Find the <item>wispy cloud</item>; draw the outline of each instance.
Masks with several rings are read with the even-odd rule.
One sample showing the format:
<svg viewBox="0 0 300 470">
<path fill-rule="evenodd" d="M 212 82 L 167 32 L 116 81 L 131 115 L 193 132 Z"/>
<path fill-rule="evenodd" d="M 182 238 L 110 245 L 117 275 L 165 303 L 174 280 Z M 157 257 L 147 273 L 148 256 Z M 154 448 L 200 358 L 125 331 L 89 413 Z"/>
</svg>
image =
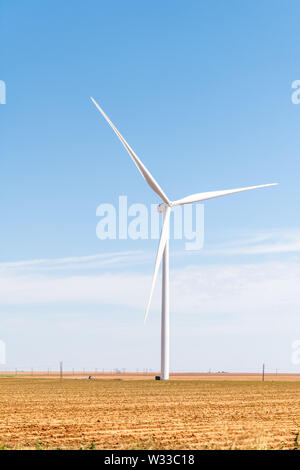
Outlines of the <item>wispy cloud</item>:
<svg viewBox="0 0 300 470">
<path fill-rule="evenodd" d="M 155 252 L 149 252 L 133 250 L 134 251 L 113 252 L 103 253 L 85 256 L 61 257 L 63 258 L 23 260 L 11 262 L 0 262 L 0 273 L 10 273 L 21 274 L 33 272 L 62 271 L 92 270 L 105 268 L 109 269 L 126 268 L 128 269 L 148 261 L 153 262 Z M 258 255 L 275 254 L 300 253 L 300 231 L 279 232 L 273 231 L 250 237 L 238 238 L 225 243 L 205 244 L 204 249 L 197 252 L 191 251 L 175 251 L 170 253 L 174 258 L 186 256 L 187 260 L 196 253 L 202 256 L 229 255 L 227 256 L 242 255 Z"/>
<path fill-rule="evenodd" d="M 275 232 L 273 231 L 268 233 L 264 233 L 258 236 L 243 238 L 239 238 L 226 243 L 214 245 L 207 245 L 204 250 L 204 253 L 208 255 L 255 255 L 280 254 L 293 253 L 300 253 L 300 231 Z"/>
<path fill-rule="evenodd" d="M 268 312 L 290 314 L 298 312 L 300 308 L 299 283 L 300 275 L 300 265 L 296 263 L 259 263 L 246 265 L 196 266 L 187 267 L 172 271 L 171 282 L 171 297 L 172 311 L 185 314 L 213 314 L 224 313 L 264 315 Z M 151 282 L 151 276 L 140 273 L 110 273 L 106 274 L 81 276 L 75 275 L 54 278 L 35 274 L 28 276 L 0 276 L 0 305 L 57 304 L 73 303 L 119 306 L 120 310 L 127 308 L 144 310 Z M 158 290 L 153 305 L 153 310 L 159 310 L 161 304 Z"/>
<path fill-rule="evenodd" d="M 142 262 L 147 256 L 143 251 L 128 251 L 126 252 L 118 252 L 97 254 L 95 255 L 71 257 L 47 259 L 39 259 L 10 262 L 4 262 L 0 263 L 0 272 L 8 271 L 15 272 L 23 272 L 38 271 L 42 272 L 46 271 L 75 270 L 84 270 L 115 266 L 119 267 L 123 266 L 127 266 L 131 263 L 136 264 Z"/>
<path fill-rule="evenodd" d="M 120 312 L 129 308 L 143 311 L 150 288 L 152 271 L 144 269 L 144 261 L 153 258 L 153 254 L 146 254 L 142 252 L 128 252 L 48 260 L 36 260 L 0 264 L 0 305 L 75 304 L 117 306 Z M 299 283 L 300 275 L 300 264 L 296 259 L 271 261 L 262 259 L 240 264 L 230 262 L 219 264 L 205 264 L 202 259 L 201 265 L 186 265 L 171 271 L 171 289 L 172 311 L 183 314 L 249 314 L 254 315 L 283 313 L 287 315 L 296 314 L 300 309 Z M 290 237 L 285 243 L 271 240 L 268 236 L 243 241 L 239 248 L 243 254 L 251 254 L 253 245 L 256 253 L 273 253 L 291 251 L 297 246 L 297 235 Z M 160 306 L 159 285 L 153 304 L 153 310 L 159 310 Z M 219 249 L 210 249 L 214 253 L 227 253 L 225 246 Z M 187 256 L 186 261 L 190 263 L 191 258 Z M 237 253 L 232 246 L 231 253 Z"/>
<path fill-rule="evenodd" d="M 266 262 L 236 265 L 228 264 L 206 266 L 192 266 L 176 271 L 173 280 L 174 302 L 176 310 L 189 313 L 208 313 L 212 314 L 227 313 L 242 315 L 250 314 L 256 316 L 266 315 L 268 313 L 283 315 L 287 317 L 293 314 L 298 314 L 300 307 L 299 282 L 300 276 L 300 264 L 296 262 Z"/>
</svg>

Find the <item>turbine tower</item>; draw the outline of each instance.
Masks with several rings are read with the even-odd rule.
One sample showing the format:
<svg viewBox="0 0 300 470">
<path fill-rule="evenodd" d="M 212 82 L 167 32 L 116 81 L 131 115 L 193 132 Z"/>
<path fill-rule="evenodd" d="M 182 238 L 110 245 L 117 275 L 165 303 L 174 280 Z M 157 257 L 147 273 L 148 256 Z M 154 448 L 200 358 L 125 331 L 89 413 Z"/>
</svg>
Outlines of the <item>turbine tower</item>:
<svg viewBox="0 0 300 470">
<path fill-rule="evenodd" d="M 95 100 L 91 97 L 92 101 L 112 128 L 121 141 L 145 180 L 155 193 L 160 197 L 163 202 L 158 205 L 158 211 L 163 214 L 163 222 L 159 244 L 156 258 L 150 293 L 144 320 L 146 322 L 150 307 L 156 281 L 160 265 L 162 261 L 162 297 L 161 320 L 161 373 L 160 380 L 169 380 L 169 242 L 170 216 L 171 208 L 180 205 L 188 204 L 207 200 L 219 197 L 255 189 L 278 185 L 278 183 L 273 183 L 234 189 L 197 193 L 175 201 L 170 201 L 160 186 L 116 128 Z"/>
</svg>

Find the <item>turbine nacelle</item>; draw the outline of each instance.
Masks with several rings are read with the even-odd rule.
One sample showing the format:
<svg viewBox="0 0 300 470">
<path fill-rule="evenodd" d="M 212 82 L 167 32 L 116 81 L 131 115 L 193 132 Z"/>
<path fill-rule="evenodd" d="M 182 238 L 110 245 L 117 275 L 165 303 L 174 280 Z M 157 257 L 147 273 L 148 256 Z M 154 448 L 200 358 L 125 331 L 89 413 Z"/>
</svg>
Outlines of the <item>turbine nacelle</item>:
<svg viewBox="0 0 300 470">
<path fill-rule="evenodd" d="M 172 203 L 167 204 L 165 203 L 160 203 L 159 205 L 158 203 L 157 210 L 160 213 L 164 213 L 166 211 L 167 207 L 172 207 Z"/>
</svg>

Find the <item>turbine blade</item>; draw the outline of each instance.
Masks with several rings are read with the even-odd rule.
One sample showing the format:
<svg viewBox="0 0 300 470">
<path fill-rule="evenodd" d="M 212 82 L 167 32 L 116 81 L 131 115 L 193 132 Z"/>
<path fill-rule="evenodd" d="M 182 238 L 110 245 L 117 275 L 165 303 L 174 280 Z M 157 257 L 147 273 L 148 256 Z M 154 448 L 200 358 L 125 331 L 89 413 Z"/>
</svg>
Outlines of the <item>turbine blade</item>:
<svg viewBox="0 0 300 470">
<path fill-rule="evenodd" d="M 227 190 L 215 191 L 206 192 L 194 194 L 178 200 L 173 202 L 172 201 L 172 206 L 182 205 L 197 202 L 204 201 L 210 199 L 229 195 L 250 190 L 267 187 L 274 186 L 279 183 L 270 183 L 272 184 L 267 184 L 255 186 L 240 188 Z"/>
<path fill-rule="evenodd" d="M 157 253 L 155 265 L 151 288 L 148 302 L 144 319 L 144 322 L 146 322 L 148 315 L 151 303 L 152 298 L 157 277 L 158 271 L 160 266 L 164 251 L 165 246 L 167 241 L 169 237 L 169 232 L 170 212 L 171 210 L 169 206 L 166 206 L 166 212 L 164 218 L 163 225 L 161 233 L 160 240 Z"/>
<path fill-rule="evenodd" d="M 143 177 L 149 185 L 160 197 L 166 204 L 169 204 L 169 200 L 159 185 L 149 171 L 144 165 L 132 149 L 107 116 L 94 99 L 91 96 L 90 98 L 95 105 L 109 124 L 119 138 L 130 155 L 135 164 L 139 170 Z"/>
</svg>

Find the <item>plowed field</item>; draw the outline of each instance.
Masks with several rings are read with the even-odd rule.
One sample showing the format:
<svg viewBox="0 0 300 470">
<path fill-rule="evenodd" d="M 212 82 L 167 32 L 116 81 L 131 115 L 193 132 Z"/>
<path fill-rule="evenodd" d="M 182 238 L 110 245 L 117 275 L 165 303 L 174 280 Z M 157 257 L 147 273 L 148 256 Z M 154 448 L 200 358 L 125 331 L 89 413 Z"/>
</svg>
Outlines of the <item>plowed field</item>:
<svg viewBox="0 0 300 470">
<path fill-rule="evenodd" d="M 81 449 L 270 449 L 300 449 L 300 381 L 252 381 L 174 380 L 170 381 L 103 379 L 91 380 L 17 377 L 19 378 L 0 378 L 0 447 L 10 449 Z"/>
</svg>

